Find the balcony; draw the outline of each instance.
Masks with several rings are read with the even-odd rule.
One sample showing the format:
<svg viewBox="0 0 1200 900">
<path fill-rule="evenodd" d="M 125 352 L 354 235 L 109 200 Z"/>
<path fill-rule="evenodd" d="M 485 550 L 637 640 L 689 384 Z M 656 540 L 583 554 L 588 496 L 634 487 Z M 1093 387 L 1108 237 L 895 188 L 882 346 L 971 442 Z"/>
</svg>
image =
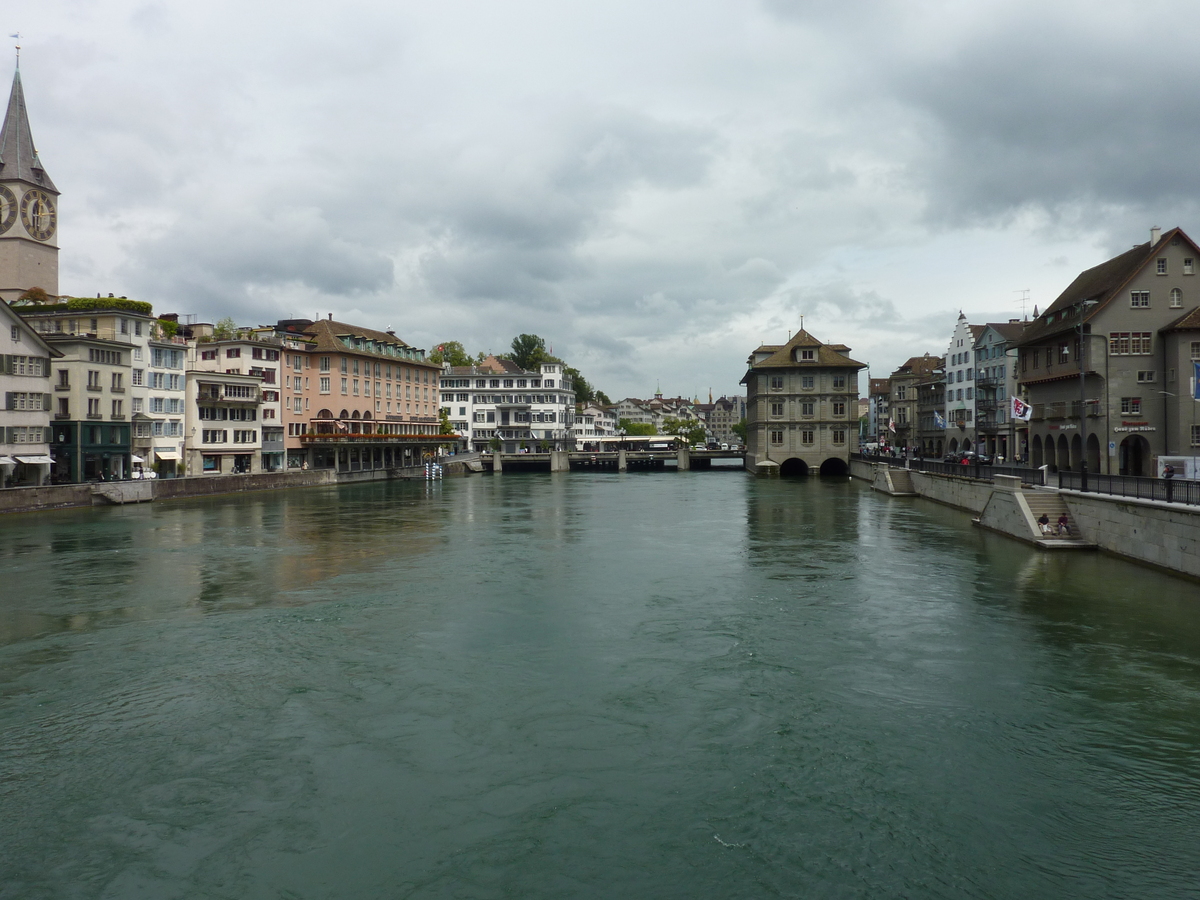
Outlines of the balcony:
<svg viewBox="0 0 1200 900">
<path fill-rule="evenodd" d="M 214 402 L 258 405 L 261 401 L 261 391 L 252 391 L 251 396 L 232 396 L 222 391 L 202 390 L 197 395 L 197 403 L 210 403 Z"/>
<path fill-rule="evenodd" d="M 91 384 L 89 383 L 86 388 L 88 391 L 99 392 L 103 392 L 103 387 L 98 384 Z"/>
</svg>

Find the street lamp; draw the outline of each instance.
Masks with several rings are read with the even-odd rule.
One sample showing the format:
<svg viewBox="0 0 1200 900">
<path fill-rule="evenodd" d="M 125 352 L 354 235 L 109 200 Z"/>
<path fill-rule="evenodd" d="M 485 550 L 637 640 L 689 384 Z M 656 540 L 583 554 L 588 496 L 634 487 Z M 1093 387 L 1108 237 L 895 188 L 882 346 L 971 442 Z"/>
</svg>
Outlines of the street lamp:
<svg viewBox="0 0 1200 900">
<path fill-rule="evenodd" d="M 1078 355 L 1079 363 L 1080 389 L 1080 428 L 1081 444 L 1080 451 L 1081 491 L 1086 492 L 1088 487 L 1087 480 L 1087 446 L 1086 401 L 1085 381 L 1086 371 L 1084 363 L 1084 318 L 1088 309 L 1096 305 L 1099 301 L 1091 300 L 1083 300 L 1078 303 L 1080 316 L 1078 325 L 1079 333 Z M 1099 468 L 1099 460 L 1097 460 L 1097 468 Z"/>
</svg>

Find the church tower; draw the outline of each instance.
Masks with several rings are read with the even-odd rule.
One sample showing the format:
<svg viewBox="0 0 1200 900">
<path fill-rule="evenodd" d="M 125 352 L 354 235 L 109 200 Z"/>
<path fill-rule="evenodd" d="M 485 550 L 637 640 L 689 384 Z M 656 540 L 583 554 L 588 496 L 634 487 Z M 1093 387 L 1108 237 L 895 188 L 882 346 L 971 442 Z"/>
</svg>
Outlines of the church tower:
<svg viewBox="0 0 1200 900">
<path fill-rule="evenodd" d="M 52 297 L 58 295 L 57 201 L 59 193 L 40 162 L 31 134 L 18 64 L 14 77 L 6 114 L 0 130 L 0 298 L 10 302 L 30 288 L 39 287 Z"/>
</svg>

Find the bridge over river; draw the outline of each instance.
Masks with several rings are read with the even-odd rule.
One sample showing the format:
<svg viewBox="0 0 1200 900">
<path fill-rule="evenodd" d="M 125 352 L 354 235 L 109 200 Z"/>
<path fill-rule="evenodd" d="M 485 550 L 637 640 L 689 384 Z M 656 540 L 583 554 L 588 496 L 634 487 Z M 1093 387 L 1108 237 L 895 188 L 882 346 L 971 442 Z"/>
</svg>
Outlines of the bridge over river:
<svg viewBox="0 0 1200 900">
<path fill-rule="evenodd" d="M 744 462 L 745 454 L 744 450 L 698 450 L 680 448 L 667 450 L 561 451 L 508 454 L 499 453 L 474 455 L 464 460 L 469 470 L 499 473 L 505 471 L 562 471 L 606 468 L 621 471 L 632 469 L 664 469 L 669 467 L 679 471 L 710 468 L 715 460 L 733 460 Z"/>
</svg>

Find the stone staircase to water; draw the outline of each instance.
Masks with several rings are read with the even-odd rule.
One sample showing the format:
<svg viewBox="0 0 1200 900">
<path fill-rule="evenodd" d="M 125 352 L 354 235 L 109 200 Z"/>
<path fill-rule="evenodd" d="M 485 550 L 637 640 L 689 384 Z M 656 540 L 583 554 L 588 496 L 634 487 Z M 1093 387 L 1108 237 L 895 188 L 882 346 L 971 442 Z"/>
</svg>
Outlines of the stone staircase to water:
<svg viewBox="0 0 1200 900">
<path fill-rule="evenodd" d="M 1056 491 L 1023 489 L 1018 478 L 1004 476 L 995 476 L 995 489 L 976 522 L 984 527 L 1008 534 L 1047 550 L 1070 549 L 1093 549 L 1095 545 L 1085 539 L 1062 497 Z M 1054 533 L 1047 535 L 1042 533 L 1037 521 L 1044 513 L 1047 517 Z M 1066 514 L 1070 533 L 1061 535 L 1057 531 L 1058 518 Z"/>
</svg>

